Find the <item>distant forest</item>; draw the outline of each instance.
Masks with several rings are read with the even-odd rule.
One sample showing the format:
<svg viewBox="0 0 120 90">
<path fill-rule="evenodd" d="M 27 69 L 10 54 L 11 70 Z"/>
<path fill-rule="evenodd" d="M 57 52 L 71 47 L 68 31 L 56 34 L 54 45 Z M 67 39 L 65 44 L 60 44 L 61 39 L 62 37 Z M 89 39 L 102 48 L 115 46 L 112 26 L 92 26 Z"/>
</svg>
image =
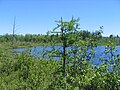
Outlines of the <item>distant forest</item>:
<svg viewBox="0 0 120 90">
<path fill-rule="evenodd" d="M 3 42 L 14 42 L 12 41 L 17 42 L 26 42 L 41 43 L 48 43 L 52 41 L 54 39 L 55 42 L 61 43 L 60 38 L 59 40 L 60 36 L 59 34 L 54 35 L 50 35 L 49 32 L 45 35 L 39 34 L 29 34 L 21 35 L 13 34 L 15 35 L 11 34 L 0 35 L 0 40 L 1 44 Z M 117 34 L 117 36 L 111 35 L 108 37 L 104 37 L 101 35 L 100 34 L 99 38 L 97 36 L 97 35 L 99 32 L 100 31 L 92 32 L 92 33 L 88 31 L 80 31 L 79 34 L 78 38 L 79 37 L 81 37 L 81 40 L 86 40 L 88 38 L 92 38 L 90 37 L 95 38 L 97 37 L 98 38 L 97 42 L 99 46 L 100 45 L 106 45 L 110 41 L 114 43 L 114 45 L 120 45 L 120 38 Z"/>
</svg>

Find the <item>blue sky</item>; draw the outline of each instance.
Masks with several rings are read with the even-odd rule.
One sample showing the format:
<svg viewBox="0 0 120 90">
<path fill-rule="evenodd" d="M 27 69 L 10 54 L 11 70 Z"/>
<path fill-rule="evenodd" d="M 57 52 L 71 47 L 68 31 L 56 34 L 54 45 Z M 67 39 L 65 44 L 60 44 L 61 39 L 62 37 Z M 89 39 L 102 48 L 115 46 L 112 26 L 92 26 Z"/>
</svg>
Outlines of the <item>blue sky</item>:
<svg viewBox="0 0 120 90">
<path fill-rule="evenodd" d="M 80 23 L 80 28 L 83 30 L 93 31 L 98 30 L 100 26 L 104 26 L 103 32 L 104 32 L 103 36 L 108 36 L 111 34 L 120 36 L 120 1 L 118 0 L 0 0 L 0 34 L 2 34 L 2 35 L 7 33 L 11 34 L 12 33 L 12 29 L 14 16 L 16 16 L 16 28 L 15 33 L 18 34 L 45 34 L 48 30 L 52 30 L 56 25 L 55 20 L 59 20 L 62 16 L 65 21 L 69 21 L 73 15 L 75 19 L 76 18 L 80 17 L 79 25 Z"/>
</svg>

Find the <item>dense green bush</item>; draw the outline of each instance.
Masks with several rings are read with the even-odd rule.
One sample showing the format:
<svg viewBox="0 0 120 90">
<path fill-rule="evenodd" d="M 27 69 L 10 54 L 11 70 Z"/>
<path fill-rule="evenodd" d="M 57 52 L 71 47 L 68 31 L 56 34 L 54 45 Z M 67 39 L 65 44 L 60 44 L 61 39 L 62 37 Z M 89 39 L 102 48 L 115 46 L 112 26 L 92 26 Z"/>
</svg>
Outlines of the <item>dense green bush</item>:
<svg viewBox="0 0 120 90">
<path fill-rule="evenodd" d="M 58 63 L 55 62 L 57 61 L 51 60 L 35 60 L 30 54 L 26 52 L 26 53 L 24 52 L 20 54 L 12 56 L 10 54 L 9 56 L 5 54 L 8 54 L 8 52 L 2 52 L 1 50 L 0 55 L 1 55 L 0 58 L 0 89 L 3 90 L 47 90 L 48 87 L 55 81 L 54 74 L 59 67 L 58 68 Z"/>
</svg>

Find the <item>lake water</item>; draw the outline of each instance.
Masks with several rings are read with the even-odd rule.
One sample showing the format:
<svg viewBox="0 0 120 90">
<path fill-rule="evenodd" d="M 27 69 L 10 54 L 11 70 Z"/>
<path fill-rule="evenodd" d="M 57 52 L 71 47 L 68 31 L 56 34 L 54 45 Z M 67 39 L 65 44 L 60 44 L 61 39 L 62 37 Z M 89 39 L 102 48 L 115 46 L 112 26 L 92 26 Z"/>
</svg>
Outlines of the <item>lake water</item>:
<svg viewBox="0 0 120 90">
<path fill-rule="evenodd" d="M 98 65 L 101 64 L 102 61 L 98 59 L 102 58 L 101 57 L 105 59 L 103 60 L 107 60 L 105 61 L 109 60 L 110 56 L 110 54 L 106 54 L 104 53 L 105 49 L 105 47 L 103 46 L 98 46 L 94 48 L 95 52 L 96 52 L 93 58 L 92 57 L 92 61 L 93 59 L 92 64 Z M 36 56 L 40 58 L 42 57 L 46 50 L 51 51 L 52 49 L 52 47 L 50 46 L 36 46 L 38 47 L 34 47 L 30 48 L 30 51 L 33 56 Z M 115 49 L 116 50 L 118 51 L 114 52 L 114 55 L 118 56 L 116 55 L 120 54 L 120 46 L 116 46 Z M 14 51 L 21 52 L 29 49 L 25 48 L 17 48 L 19 49 L 14 49 Z M 63 50 L 61 48 L 63 47 L 60 46 L 54 46 L 56 51 L 58 49 Z M 53 57 L 58 60 L 60 59 L 57 57 Z M 67 48 L 68 50 L 71 48 Z"/>
</svg>

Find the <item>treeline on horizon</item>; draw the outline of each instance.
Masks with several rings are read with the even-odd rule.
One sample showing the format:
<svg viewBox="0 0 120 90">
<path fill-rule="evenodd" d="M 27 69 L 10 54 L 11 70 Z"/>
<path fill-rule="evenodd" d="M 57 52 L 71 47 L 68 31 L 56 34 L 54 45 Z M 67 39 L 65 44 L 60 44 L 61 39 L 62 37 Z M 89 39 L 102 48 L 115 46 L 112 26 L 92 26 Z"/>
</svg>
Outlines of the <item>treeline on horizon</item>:
<svg viewBox="0 0 120 90">
<path fill-rule="evenodd" d="M 30 34 L 20 35 L 14 34 L 16 35 L 10 34 L 0 35 L 0 40 L 1 44 L 3 42 L 14 42 L 12 41 L 17 42 L 25 42 L 40 43 L 47 43 L 52 42 L 50 41 L 54 39 L 56 43 L 57 41 L 59 43 L 62 41 L 59 41 L 60 35 L 58 34 L 54 35 L 50 35 L 49 32 L 45 35 L 39 34 Z M 113 42 L 115 45 L 120 45 L 120 38 L 117 34 L 117 36 L 111 34 L 111 35 L 107 37 L 100 35 L 97 41 L 98 44 L 101 45 L 105 45 L 110 42 L 109 41 Z M 78 37 L 81 37 L 81 40 L 85 40 L 87 38 L 96 38 L 97 33 L 99 33 L 99 31 L 91 32 L 83 30 L 84 31 L 80 31 Z"/>
</svg>

